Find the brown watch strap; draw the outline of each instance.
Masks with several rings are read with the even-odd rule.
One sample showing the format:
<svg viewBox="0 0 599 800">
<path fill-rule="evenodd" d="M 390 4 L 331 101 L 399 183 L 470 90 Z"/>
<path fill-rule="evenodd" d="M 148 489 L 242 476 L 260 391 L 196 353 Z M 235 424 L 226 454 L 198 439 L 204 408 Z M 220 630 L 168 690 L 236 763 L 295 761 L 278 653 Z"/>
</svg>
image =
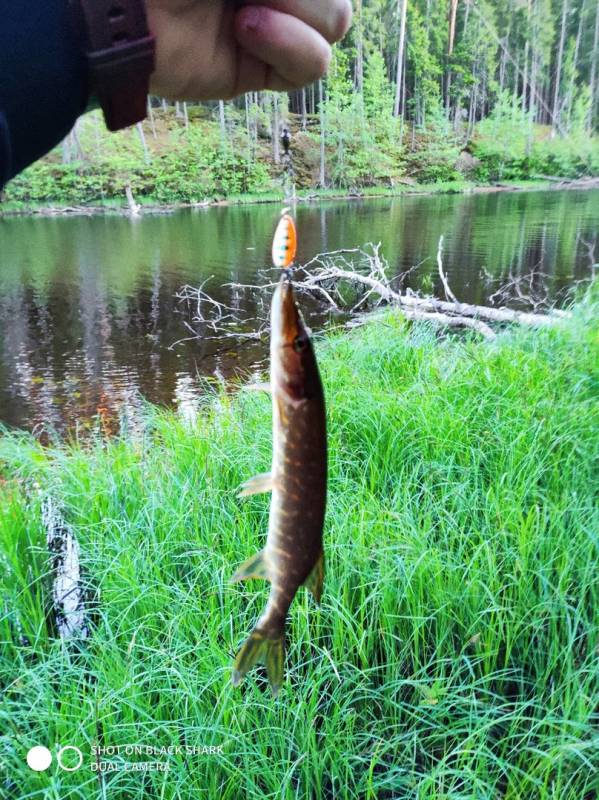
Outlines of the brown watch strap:
<svg viewBox="0 0 599 800">
<path fill-rule="evenodd" d="M 74 5 L 83 34 L 90 73 L 90 86 L 103 111 L 107 127 L 113 131 L 135 124 L 145 118 L 150 76 L 155 66 L 155 41 L 148 29 L 144 0 L 75 0 Z"/>
</svg>

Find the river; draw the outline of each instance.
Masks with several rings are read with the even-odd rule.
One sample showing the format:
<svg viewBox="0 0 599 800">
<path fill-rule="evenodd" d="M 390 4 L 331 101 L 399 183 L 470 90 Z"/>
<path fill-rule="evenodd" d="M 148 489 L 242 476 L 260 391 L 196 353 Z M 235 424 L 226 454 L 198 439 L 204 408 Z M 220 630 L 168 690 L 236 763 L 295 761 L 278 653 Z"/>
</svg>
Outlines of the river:
<svg viewBox="0 0 599 800">
<path fill-rule="evenodd" d="M 265 364 L 267 340 L 221 338 L 205 330 L 203 339 L 194 338 L 193 308 L 175 297 L 184 285 L 204 286 L 211 296 L 226 304 L 245 330 L 253 330 L 267 311 L 268 297 L 226 286 L 229 282 L 264 283 L 269 279 L 269 249 L 279 210 L 274 204 L 182 210 L 170 215 L 145 215 L 136 220 L 114 215 L 87 217 L 0 217 L 0 423 L 50 437 L 83 432 L 100 424 L 111 433 L 126 410 L 138 409 L 147 401 L 177 408 L 190 415 L 209 384 L 261 368 Z M 392 199 L 338 201 L 297 207 L 300 264 L 320 252 L 380 242 L 393 275 L 417 266 L 406 279 L 405 286 L 441 293 L 435 261 L 439 236 L 444 235 L 444 264 L 452 289 L 460 300 L 483 303 L 510 275 L 531 276 L 533 289 L 561 303 L 574 283 L 589 278 L 599 257 L 599 190 L 512 192 L 465 195 L 404 196 Z M 327 318 L 309 308 L 307 316 L 315 329 L 327 325 Z"/>
</svg>

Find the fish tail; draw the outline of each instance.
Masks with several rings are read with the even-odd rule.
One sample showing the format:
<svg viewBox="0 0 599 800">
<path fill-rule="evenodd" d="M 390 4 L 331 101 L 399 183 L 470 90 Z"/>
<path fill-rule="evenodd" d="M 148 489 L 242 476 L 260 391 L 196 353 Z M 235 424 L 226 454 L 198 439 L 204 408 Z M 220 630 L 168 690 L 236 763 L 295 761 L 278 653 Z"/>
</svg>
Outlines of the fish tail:
<svg viewBox="0 0 599 800">
<path fill-rule="evenodd" d="M 238 685 L 249 670 L 256 664 L 261 663 L 265 665 L 270 686 L 274 696 L 276 697 L 282 683 L 284 667 L 284 630 L 278 635 L 268 635 L 263 631 L 255 628 L 241 647 L 235 659 L 232 677 L 232 682 L 234 686 Z"/>
</svg>

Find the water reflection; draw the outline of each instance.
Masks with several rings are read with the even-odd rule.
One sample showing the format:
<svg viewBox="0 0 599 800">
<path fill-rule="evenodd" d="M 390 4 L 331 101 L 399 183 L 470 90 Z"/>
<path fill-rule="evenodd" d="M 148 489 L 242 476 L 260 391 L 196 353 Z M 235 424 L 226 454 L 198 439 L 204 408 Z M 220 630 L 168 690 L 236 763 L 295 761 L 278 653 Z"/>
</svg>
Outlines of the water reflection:
<svg viewBox="0 0 599 800">
<path fill-rule="evenodd" d="M 192 310 L 175 297 L 184 284 L 199 286 L 204 280 L 211 295 L 232 309 L 242 319 L 242 329 L 251 330 L 266 316 L 268 299 L 224 284 L 264 282 L 268 272 L 270 242 L 278 211 L 276 205 L 182 211 L 172 216 L 146 216 L 134 221 L 118 217 L 0 219 L 0 418 L 5 424 L 52 432 L 97 427 L 110 434 L 141 415 L 144 399 L 177 407 L 184 418 L 192 422 L 208 375 L 230 376 L 264 364 L 266 341 L 193 337 Z M 599 192 L 546 192 L 400 198 L 393 200 L 333 203 L 297 209 L 300 263 L 325 250 L 358 247 L 369 241 L 380 242 L 393 272 L 398 273 L 420 264 L 407 278 L 406 285 L 418 289 L 424 279 L 439 293 L 435 257 L 439 235 L 444 234 L 444 262 L 454 293 L 465 301 L 484 302 L 509 275 L 536 275 L 534 287 L 555 297 L 575 281 L 588 277 L 598 255 Z M 326 321 L 308 309 L 313 327 Z"/>
</svg>

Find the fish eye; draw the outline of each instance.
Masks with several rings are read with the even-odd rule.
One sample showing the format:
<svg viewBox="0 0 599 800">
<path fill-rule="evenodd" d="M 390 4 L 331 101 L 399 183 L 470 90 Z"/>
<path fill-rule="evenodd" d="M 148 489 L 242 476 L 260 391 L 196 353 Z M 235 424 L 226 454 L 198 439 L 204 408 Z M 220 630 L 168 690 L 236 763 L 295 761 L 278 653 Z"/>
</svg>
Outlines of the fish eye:
<svg viewBox="0 0 599 800">
<path fill-rule="evenodd" d="M 293 343 L 293 347 L 296 352 L 302 352 L 305 348 L 307 344 L 307 339 L 301 336 L 297 336 Z"/>
</svg>

